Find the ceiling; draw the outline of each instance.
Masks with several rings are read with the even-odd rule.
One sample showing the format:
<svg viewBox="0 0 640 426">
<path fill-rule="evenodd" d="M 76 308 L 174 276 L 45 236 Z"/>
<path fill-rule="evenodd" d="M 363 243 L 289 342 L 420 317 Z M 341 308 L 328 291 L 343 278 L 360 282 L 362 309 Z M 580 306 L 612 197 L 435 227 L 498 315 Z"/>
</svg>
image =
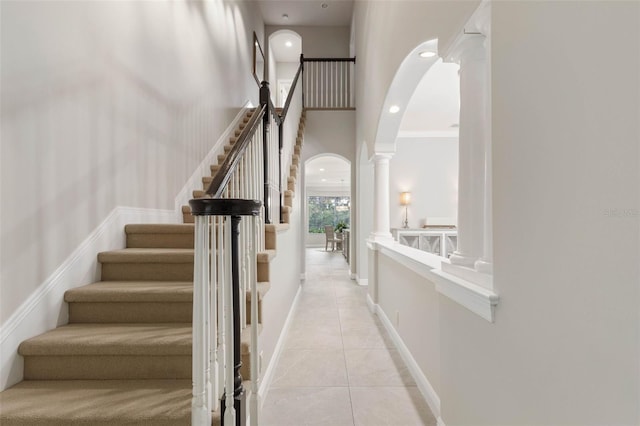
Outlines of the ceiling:
<svg viewBox="0 0 640 426">
<path fill-rule="evenodd" d="M 258 0 L 259 5 L 266 25 L 309 26 L 350 26 L 353 9 L 354 0 Z M 288 14 L 288 19 L 283 19 L 283 14 Z M 327 7 L 325 8 L 321 7 L 324 3 Z"/>
<path fill-rule="evenodd" d="M 300 36 L 293 32 L 285 30 L 274 33 L 270 38 L 269 43 L 269 49 L 274 55 L 276 62 L 292 62 L 299 63 L 300 59 L 300 55 L 302 52 L 302 40 Z M 287 46 L 287 42 L 292 45 Z"/>
<path fill-rule="evenodd" d="M 425 137 L 434 136 L 457 136 L 460 110 L 458 64 L 444 63 L 439 59 L 425 74 L 419 83 L 407 106 L 400 125 L 399 137 L 421 136 Z"/>
<path fill-rule="evenodd" d="M 332 189 L 339 189 L 347 191 L 350 189 L 350 164 L 345 160 L 332 156 L 322 156 L 314 159 L 306 163 L 305 168 L 305 184 L 308 188 L 323 189 L 321 188 Z"/>
</svg>

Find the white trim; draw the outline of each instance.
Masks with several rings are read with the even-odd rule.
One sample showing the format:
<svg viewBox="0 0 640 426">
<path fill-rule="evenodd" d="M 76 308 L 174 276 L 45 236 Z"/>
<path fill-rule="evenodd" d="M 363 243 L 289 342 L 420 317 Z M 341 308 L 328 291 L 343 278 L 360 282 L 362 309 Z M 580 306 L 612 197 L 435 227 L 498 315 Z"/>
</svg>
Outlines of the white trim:
<svg viewBox="0 0 640 426">
<path fill-rule="evenodd" d="M 37 289 L 33 292 L 0 328 L 0 391 L 22 380 L 22 359 L 17 353 L 17 349 L 21 342 L 67 322 L 68 314 L 64 300 L 64 293 L 68 290 L 99 280 L 100 271 L 96 253 L 125 247 L 124 225 L 131 223 L 174 223 L 178 221 L 177 213 L 173 210 L 145 209 L 117 206 L 107 216 Z"/>
<path fill-rule="evenodd" d="M 442 418 L 442 417 L 439 416 L 437 419 L 437 423 L 436 426 L 446 426 Z"/>
<path fill-rule="evenodd" d="M 432 138 L 445 140 L 449 140 L 452 142 L 456 142 L 459 137 L 459 132 L 456 128 L 456 130 L 444 130 L 436 131 L 432 130 L 430 131 L 425 130 L 411 131 L 403 130 L 399 131 L 396 139 L 413 139 L 417 138 L 422 139 L 427 138 L 432 139 Z"/>
<path fill-rule="evenodd" d="M 373 301 L 370 294 L 367 294 L 366 299 L 367 305 L 371 313 L 376 313 L 376 306 L 377 306 Z"/>
<path fill-rule="evenodd" d="M 357 275 L 354 273 L 350 273 L 350 279 L 353 280 L 357 280 Z"/>
<path fill-rule="evenodd" d="M 260 408 L 261 408 L 265 401 L 278 363 L 280 358 L 289 329 L 293 321 L 294 314 L 298 304 L 302 288 L 302 286 L 299 286 L 295 297 L 288 314 L 275 347 L 274 346 L 274 351 L 269 363 L 263 375 L 258 392 Z"/>
<path fill-rule="evenodd" d="M 356 275 L 356 281 L 358 285 L 363 286 L 368 286 L 368 279 L 364 278 L 360 278 L 360 277 Z"/>
<path fill-rule="evenodd" d="M 433 414 L 438 420 L 438 425 L 442 424 L 440 415 L 441 413 L 441 404 L 439 396 L 413 357 L 410 351 L 404 343 L 402 339 L 383 310 L 379 305 L 375 305 L 375 312 L 381 320 L 408 369 L 416 383 L 423 397 L 429 406 Z"/>
<path fill-rule="evenodd" d="M 499 296 L 494 291 L 452 274 L 443 270 L 443 264 L 447 264 L 446 260 L 438 256 L 393 242 L 386 242 L 378 241 L 375 246 L 383 254 L 435 284 L 436 291 L 444 295 L 490 322 L 494 323 L 495 309 L 499 301 Z"/>
<path fill-rule="evenodd" d="M 245 115 L 248 110 L 253 107 L 251 101 L 247 101 L 216 142 L 211 149 L 198 166 L 177 195 L 174 200 L 176 211 L 181 212 L 181 207 L 188 204 L 188 201 L 193 198 L 192 195 L 193 190 L 202 187 L 202 178 L 211 174 L 210 168 L 211 164 L 217 164 L 217 155 L 223 152 L 224 147 L 227 142 L 239 125 L 239 120 Z"/>
<path fill-rule="evenodd" d="M 494 310 L 499 301 L 499 296 L 493 292 L 478 285 L 462 279 L 441 270 L 433 270 L 436 277 L 434 281 L 436 285 L 436 291 L 455 301 L 490 322 L 494 323 Z"/>
</svg>

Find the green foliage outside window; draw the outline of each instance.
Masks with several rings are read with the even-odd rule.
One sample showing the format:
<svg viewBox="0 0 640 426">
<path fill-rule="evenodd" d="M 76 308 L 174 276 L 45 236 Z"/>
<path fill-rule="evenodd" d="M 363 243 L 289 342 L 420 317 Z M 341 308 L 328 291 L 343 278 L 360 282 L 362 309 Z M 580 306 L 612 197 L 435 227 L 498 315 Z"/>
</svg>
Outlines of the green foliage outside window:
<svg viewBox="0 0 640 426">
<path fill-rule="evenodd" d="M 350 218 L 350 197 L 346 196 L 308 196 L 309 233 L 324 233 L 324 225 L 332 225 L 335 229 L 339 224 L 343 223 L 342 227 L 348 227 Z"/>
</svg>

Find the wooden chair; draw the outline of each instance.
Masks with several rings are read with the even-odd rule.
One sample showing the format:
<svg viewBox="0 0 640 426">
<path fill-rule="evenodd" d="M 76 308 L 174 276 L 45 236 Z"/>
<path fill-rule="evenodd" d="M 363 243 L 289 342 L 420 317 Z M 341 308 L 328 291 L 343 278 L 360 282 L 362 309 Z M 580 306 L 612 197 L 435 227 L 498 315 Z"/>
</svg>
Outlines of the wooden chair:
<svg viewBox="0 0 640 426">
<path fill-rule="evenodd" d="M 325 236 L 326 240 L 325 247 L 325 251 L 328 251 L 328 246 L 330 243 L 332 247 L 332 251 L 334 251 L 337 243 L 341 242 L 341 239 L 337 238 L 335 234 L 333 226 L 329 225 L 325 225 Z"/>
</svg>

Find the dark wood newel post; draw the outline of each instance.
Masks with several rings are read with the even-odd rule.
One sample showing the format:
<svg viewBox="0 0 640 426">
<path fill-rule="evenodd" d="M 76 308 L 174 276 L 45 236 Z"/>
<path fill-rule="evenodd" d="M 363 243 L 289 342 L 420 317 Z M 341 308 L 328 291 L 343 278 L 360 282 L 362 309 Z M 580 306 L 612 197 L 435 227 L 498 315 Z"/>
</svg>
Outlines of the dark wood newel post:
<svg viewBox="0 0 640 426">
<path fill-rule="evenodd" d="M 268 177 L 269 179 L 269 148 L 268 144 L 269 122 L 269 116 L 270 112 L 269 103 L 270 96 L 269 83 L 266 81 L 262 81 L 260 91 L 260 103 L 261 107 L 264 107 L 263 124 L 263 174 L 264 196 L 264 212 L 265 216 L 264 218 L 265 224 L 271 224 L 271 203 Z"/>
<path fill-rule="evenodd" d="M 283 145 L 283 133 L 284 121 L 281 121 L 278 126 L 279 151 L 278 163 L 279 169 L 279 201 L 280 207 L 279 211 L 280 223 L 284 223 L 284 219 L 282 213 L 282 209 L 284 204 L 283 199 L 284 201 L 284 195 L 282 179 L 282 167 Z"/>
<path fill-rule="evenodd" d="M 301 80 L 302 90 L 302 106 L 304 109 L 305 103 L 305 88 L 304 69 L 304 56 L 301 52 L 300 57 L 300 63 L 302 82 Z"/>
</svg>

